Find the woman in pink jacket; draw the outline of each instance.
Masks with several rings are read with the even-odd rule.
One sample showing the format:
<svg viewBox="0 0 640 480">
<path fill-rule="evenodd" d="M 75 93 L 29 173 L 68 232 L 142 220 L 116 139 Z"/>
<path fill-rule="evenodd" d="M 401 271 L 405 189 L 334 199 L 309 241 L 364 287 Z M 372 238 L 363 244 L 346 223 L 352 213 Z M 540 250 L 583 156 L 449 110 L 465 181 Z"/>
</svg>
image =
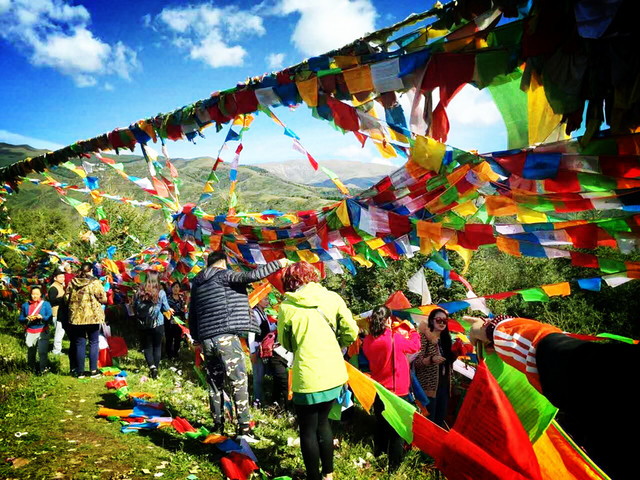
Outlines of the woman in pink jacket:
<svg viewBox="0 0 640 480">
<path fill-rule="evenodd" d="M 414 330 L 410 331 L 408 338 L 401 333 L 392 331 L 391 326 L 391 310 L 385 306 L 378 306 L 373 311 L 369 321 L 369 330 L 370 334 L 365 337 L 362 348 L 370 364 L 371 377 L 385 387 L 397 395 L 407 400 L 410 386 L 410 369 L 407 355 L 418 352 L 420 348 L 420 335 Z M 404 441 L 390 425 L 382 415 L 384 405 L 380 398 L 376 397 L 374 408 L 377 424 L 374 440 L 374 449 L 376 457 L 383 453 L 388 454 L 390 472 L 394 471 L 400 464 L 404 445 Z"/>
</svg>

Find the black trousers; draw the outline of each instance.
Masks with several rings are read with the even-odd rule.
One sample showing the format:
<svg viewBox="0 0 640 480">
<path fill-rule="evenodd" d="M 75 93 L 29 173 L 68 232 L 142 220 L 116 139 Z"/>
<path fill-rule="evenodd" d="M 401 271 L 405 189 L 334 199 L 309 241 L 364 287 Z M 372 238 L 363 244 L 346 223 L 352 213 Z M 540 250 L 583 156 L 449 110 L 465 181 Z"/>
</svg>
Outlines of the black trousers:
<svg viewBox="0 0 640 480">
<path fill-rule="evenodd" d="M 333 472 L 333 437 L 331 427 L 329 421 L 329 415 L 333 402 L 332 401 L 309 405 L 295 405 L 296 414 L 300 430 L 300 440 L 301 450 L 308 480 L 321 480 L 322 476 Z M 322 475 L 320 474 L 319 467 L 320 460 L 322 464 Z"/>
<path fill-rule="evenodd" d="M 637 478 L 636 442 L 622 439 L 631 432 L 637 432 L 640 427 L 640 416 L 637 411 L 637 375 L 635 368 L 640 350 L 640 346 L 617 342 L 604 343 L 579 340 L 563 334 L 546 335 L 538 344 L 536 351 L 537 365 L 543 394 L 559 409 L 558 422 L 587 453 L 596 464 L 615 480 Z"/>
<path fill-rule="evenodd" d="M 398 468 L 401 462 L 404 448 L 404 440 L 387 421 L 382 415 L 384 408 L 384 404 L 378 395 L 374 402 L 374 412 L 376 419 L 376 429 L 374 435 L 374 453 L 376 457 L 386 453 L 388 456 L 388 466 L 390 473 Z M 403 397 L 406 401 L 409 397 Z"/>
<path fill-rule="evenodd" d="M 269 367 L 273 377 L 273 400 L 278 403 L 279 406 L 286 409 L 288 402 L 288 374 L 287 361 L 275 352 L 269 361 Z"/>
<path fill-rule="evenodd" d="M 164 325 L 159 325 L 154 328 L 141 330 L 141 341 L 145 358 L 149 367 L 158 367 L 160 362 L 162 349 L 162 340 L 164 332 Z"/>
<path fill-rule="evenodd" d="M 182 339 L 182 331 L 178 325 L 174 324 L 169 321 L 165 321 L 164 328 L 165 326 L 165 339 L 167 356 L 169 359 L 176 358 L 178 354 Z"/>
</svg>

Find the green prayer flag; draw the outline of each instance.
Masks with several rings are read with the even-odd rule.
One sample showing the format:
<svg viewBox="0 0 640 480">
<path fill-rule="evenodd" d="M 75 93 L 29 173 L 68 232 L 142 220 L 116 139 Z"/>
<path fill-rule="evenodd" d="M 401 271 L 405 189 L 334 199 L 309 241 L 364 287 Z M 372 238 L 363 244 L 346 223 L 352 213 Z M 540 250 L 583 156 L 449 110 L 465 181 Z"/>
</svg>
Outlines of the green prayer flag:
<svg viewBox="0 0 640 480">
<path fill-rule="evenodd" d="M 334 402 L 330 411 L 329 416 L 330 419 L 336 421 L 341 421 L 342 406 L 339 402 Z"/>
<path fill-rule="evenodd" d="M 617 186 L 617 181 L 613 178 L 602 175 L 582 172 L 578 172 L 577 175 L 580 185 L 587 191 L 602 192 L 615 190 Z"/>
<path fill-rule="evenodd" d="M 480 51 L 476 56 L 476 64 L 477 78 L 476 82 L 478 90 L 490 85 L 498 85 L 509 80 L 503 76 L 513 70 L 509 64 L 510 52 L 505 49 L 486 49 Z"/>
<path fill-rule="evenodd" d="M 459 199 L 459 194 L 457 188 L 454 186 L 452 186 L 446 190 L 440 196 L 439 201 L 444 205 L 449 205 Z"/>
<path fill-rule="evenodd" d="M 598 337 L 602 338 L 606 338 L 615 340 L 630 344 L 635 344 L 635 341 L 631 338 L 618 335 L 609 333 L 601 333 L 596 335 Z"/>
<path fill-rule="evenodd" d="M 546 302 L 550 299 L 543 289 L 538 287 L 536 288 L 532 288 L 520 290 L 517 291 L 522 297 L 524 301 L 528 302 L 537 301 Z"/>
<path fill-rule="evenodd" d="M 576 143 L 581 147 L 579 153 L 586 156 L 611 155 L 618 155 L 618 145 L 615 137 L 608 137 L 610 138 L 596 139 L 583 145 L 578 142 Z"/>
<path fill-rule="evenodd" d="M 376 391 L 383 403 L 385 408 L 382 414 L 387 421 L 406 442 L 411 444 L 413 440 L 413 417 L 416 410 L 414 406 L 392 393 L 374 380 Z"/>
<path fill-rule="evenodd" d="M 626 218 L 616 218 L 610 219 L 598 223 L 598 226 L 604 229 L 608 233 L 613 236 L 617 233 L 622 232 L 631 232 L 631 229 L 628 224 Z"/>
<path fill-rule="evenodd" d="M 504 121 L 508 136 L 508 149 L 514 149 L 528 146 L 528 113 L 528 99 L 527 94 L 520 89 L 521 74 L 514 75 L 510 81 L 497 85 L 490 85 L 488 88 Z"/>
<path fill-rule="evenodd" d="M 453 269 L 449 263 L 436 251 L 431 254 L 430 259 L 437 263 L 439 266 L 446 270 L 453 270 Z"/>
<path fill-rule="evenodd" d="M 463 230 L 467 222 L 464 218 L 452 211 L 450 211 L 443 217 L 443 227 L 448 228 L 452 228 L 458 230 Z"/>
<path fill-rule="evenodd" d="M 97 207 L 95 212 L 98 220 L 102 220 L 106 218 L 106 214 L 105 214 L 103 206 L 98 206 L 100 207 Z"/>
<path fill-rule="evenodd" d="M 300 258 L 297 252 L 296 251 L 288 250 L 284 250 L 284 253 L 287 259 L 292 262 L 299 262 Z"/>
<path fill-rule="evenodd" d="M 600 270 L 605 273 L 616 273 L 621 272 L 626 270 L 626 266 L 624 262 L 616 260 L 598 257 L 598 265 Z"/>
<path fill-rule="evenodd" d="M 429 192 L 443 185 L 447 185 L 449 183 L 448 182 L 447 178 L 443 175 L 438 175 L 426 181 L 426 188 L 427 192 Z"/>
<path fill-rule="evenodd" d="M 531 385 L 524 374 L 501 360 L 497 354 L 493 353 L 485 358 L 486 364 L 488 368 L 505 394 L 519 418 L 532 443 L 536 441 L 545 431 L 555 416 L 558 410 L 541 394 Z"/>
</svg>

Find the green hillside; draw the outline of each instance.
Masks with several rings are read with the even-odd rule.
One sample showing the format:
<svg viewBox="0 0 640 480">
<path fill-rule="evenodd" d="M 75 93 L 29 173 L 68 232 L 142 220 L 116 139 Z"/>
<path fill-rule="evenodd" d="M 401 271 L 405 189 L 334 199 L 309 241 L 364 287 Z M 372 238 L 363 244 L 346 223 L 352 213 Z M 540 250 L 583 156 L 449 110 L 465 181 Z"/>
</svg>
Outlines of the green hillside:
<svg viewBox="0 0 640 480">
<path fill-rule="evenodd" d="M 341 197 L 335 188 L 317 187 L 295 183 L 275 175 L 262 168 L 254 166 L 239 166 L 238 171 L 238 183 L 236 189 L 239 201 L 237 209 L 241 211 L 255 212 L 270 209 L 285 211 L 294 211 L 319 208 L 334 202 Z M 196 202 L 201 194 L 204 183 L 210 172 L 214 161 L 210 156 L 191 159 L 171 159 L 179 172 L 181 203 Z M 10 209 L 39 208 L 60 208 L 79 218 L 70 207 L 63 204 L 58 193 L 51 187 L 34 185 L 25 181 L 21 186 L 19 194 L 10 196 L 7 203 Z M 92 158 L 89 163 L 94 164 L 94 171 L 91 175 L 99 178 L 101 191 L 109 194 L 125 196 L 133 199 L 154 201 L 153 197 L 118 175 L 109 167 Z M 226 211 L 228 203 L 229 182 L 229 166 L 221 163 L 217 172 L 220 182 L 216 185 L 212 198 L 202 205 L 208 213 L 218 213 Z M 34 156 L 44 152 L 25 145 L 18 146 L 0 143 L 0 166 L 5 166 L 30 156 Z M 140 177 L 148 177 L 147 166 L 142 157 L 133 155 L 106 155 L 124 164 L 125 170 L 129 175 Z M 63 167 L 57 167 L 50 172 L 51 176 L 61 182 L 82 186 L 82 179 L 74 173 Z M 91 201 L 87 194 L 70 191 L 69 196 L 82 201 Z M 42 175 L 32 174 L 30 178 L 43 179 Z M 163 174 L 169 178 L 169 172 L 165 170 Z M 155 216 L 160 220 L 160 214 L 156 212 Z"/>
</svg>

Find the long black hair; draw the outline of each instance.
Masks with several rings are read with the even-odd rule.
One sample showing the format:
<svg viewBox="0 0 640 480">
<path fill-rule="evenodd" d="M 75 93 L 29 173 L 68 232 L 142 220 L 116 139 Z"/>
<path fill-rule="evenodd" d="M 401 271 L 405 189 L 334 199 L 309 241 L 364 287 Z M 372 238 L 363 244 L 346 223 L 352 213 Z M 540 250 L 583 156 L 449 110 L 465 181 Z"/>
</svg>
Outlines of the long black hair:
<svg viewBox="0 0 640 480">
<path fill-rule="evenodd" d="M 444 356 L 446 360 L 449 365 L 453 364 L 456 358 L 452 352 L 452 348 L 451 335 L 447 325 L 440 335 L 440 345 L 442 349 Z M 443 309 L 440 308 L 436 308 L 429 313 L 428 320 L 428 326 L 430 331 L 433 333 L 435 324 L 435 315 L 441 312 L 448 316 L 447 312 Z"/>
<path fill-rule="evenodd" d="M 386 329 L 386 323 L 387 319 L 391 316 L 391 311 L 386 305 L 381 305 L 374 308 L 372 313 L 369 319 L 369 331 L 374 337 L 378 337 L 384 333 Z"/>
</svg>

